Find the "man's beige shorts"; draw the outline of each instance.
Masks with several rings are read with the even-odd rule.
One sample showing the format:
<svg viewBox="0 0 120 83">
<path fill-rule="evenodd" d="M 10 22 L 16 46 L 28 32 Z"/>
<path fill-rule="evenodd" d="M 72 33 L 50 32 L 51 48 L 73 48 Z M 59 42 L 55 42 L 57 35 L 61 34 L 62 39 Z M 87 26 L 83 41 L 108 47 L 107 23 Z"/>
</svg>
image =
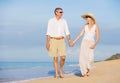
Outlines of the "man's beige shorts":
<svg viewBox="0 0 120 83">
<path fill-rule="evenodd" d="M 66 56 L 66 45 L 64 39 L 57 40 L 55 39 L 50 39 L 50 44 L 49 55 L 52 57 L 58 57 L 58 55 L 62 56 Z"/>
</svg>

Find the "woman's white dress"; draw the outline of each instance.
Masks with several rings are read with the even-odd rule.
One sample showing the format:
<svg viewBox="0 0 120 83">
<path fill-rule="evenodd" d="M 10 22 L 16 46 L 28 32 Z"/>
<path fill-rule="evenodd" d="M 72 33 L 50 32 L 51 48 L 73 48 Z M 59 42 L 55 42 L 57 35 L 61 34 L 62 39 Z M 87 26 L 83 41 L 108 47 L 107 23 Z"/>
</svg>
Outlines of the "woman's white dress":
<svg viewBox="0 0 120 83">
<path fill-rule="evenodd" d="M 88 69 L 91 69 L 91 65 L 94 60 L 94 49 L 90 49 L 90 47 L 93 43 L 94 45 L 95 40 L 94 39 L 95 33 L 96 25 L 93 25 L 89 31 L 88 25 L 84 25 L 86 26 L 84 28 L 85 32 L 80 48 L 80 55 L 79 60 L 80 66 L 81 74 L 84 75 L 87 73 Z"/>
</svg>

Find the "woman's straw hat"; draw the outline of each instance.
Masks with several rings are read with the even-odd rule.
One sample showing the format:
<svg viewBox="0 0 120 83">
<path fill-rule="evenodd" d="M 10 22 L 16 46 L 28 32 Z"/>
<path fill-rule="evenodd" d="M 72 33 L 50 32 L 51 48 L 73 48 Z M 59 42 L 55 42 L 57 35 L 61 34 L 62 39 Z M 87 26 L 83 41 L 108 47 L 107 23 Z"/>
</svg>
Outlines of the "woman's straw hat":
<svg viewBox="0 0 120 83">
<path fill-rule="evenodd" d="M 86 19 L 87 16 L 91 17 L 95 24 L 96 24 L 96 21 L 93 14 L 89 13 L 90 14 L 83 14 L 81 17 L 85 19 Z"/>
</svg>

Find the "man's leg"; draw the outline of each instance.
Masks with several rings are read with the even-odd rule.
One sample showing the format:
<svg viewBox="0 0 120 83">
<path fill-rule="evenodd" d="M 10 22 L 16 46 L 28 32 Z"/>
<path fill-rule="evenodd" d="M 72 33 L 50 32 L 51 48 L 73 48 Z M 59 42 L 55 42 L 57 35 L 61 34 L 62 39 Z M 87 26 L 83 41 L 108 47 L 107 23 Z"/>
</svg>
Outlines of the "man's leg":
<svg viewBox="0 0 120 83">
<path fill-rule="evenodd" d="M 55 78 L 58 78 L 58 57 L 54 57 L 54 67 L 56 75 Z"/>
<path fill-rule="evenodd" d="M 60 59 L 60 77 L 64 77 L 64 74 L 62 69 L 65 61 L 65 56 L 61 56 Z"/>
</svg>

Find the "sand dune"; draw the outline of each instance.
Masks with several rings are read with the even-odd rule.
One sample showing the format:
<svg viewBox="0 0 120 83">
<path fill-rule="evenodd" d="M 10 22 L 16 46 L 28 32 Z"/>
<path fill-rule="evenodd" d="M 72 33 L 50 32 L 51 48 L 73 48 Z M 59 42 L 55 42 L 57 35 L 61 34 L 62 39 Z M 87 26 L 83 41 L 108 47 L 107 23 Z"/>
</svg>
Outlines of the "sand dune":
<svg viewBox="0 0 120 83">
<path fill-rule="evenodd" d="M 88 77 L 82 77 L 79 75 L 73 75 L 65 76 L 64 78 L 54 79 L 53 77 L 40 79 L 26 81 L 20 82 L 16 82 L 19 83 L 120 83 L 120 59 L 116 60 L 114 60 L 106 61 L 98 62 L 94 63 L 95 69 L 94 67 L 91 71 L 91 75 Z"/>
</svg>

